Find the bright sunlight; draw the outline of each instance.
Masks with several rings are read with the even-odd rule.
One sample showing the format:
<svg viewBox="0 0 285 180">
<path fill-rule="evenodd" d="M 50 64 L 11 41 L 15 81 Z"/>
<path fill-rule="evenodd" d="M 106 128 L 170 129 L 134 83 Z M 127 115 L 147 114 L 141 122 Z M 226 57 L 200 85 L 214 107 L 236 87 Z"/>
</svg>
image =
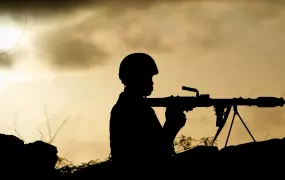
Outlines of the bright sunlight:
<svg viewBox="0 0 285 180">
<path fill-rule="evenodd" d="M 24 71 L 18 70 L 1 70 L 0 73 L 0 95 L 4 88 L 6 88 L 9 84 L 20 83 L 25 83 L 33 81 L 44 77 L 39 77 L 35 78 L 35 74 L 33 73 L 29 73 Z"/>
<path fill-rule="evenodd" d="M 19 24 L 13 21 L 10 17 L 2 16 L 0 18 L 0 56 L 4 55 L 6 53 L 10 53 L 12 52 L 8 52 L 13 48 L 18 45 L 19 40 L 20 40 L 23 33 L 23 29 L 21 28 L 20 28 Z M 1 69 L 0 72 L 0 94 L 6 86 L 10 84 L 17 83 L 29 82 L 31 79 L 31 77 L 27 77 L 27 73 L 20 71 L 14 67 L 13 69 Z"/>
<path fill-rule="evenodd" d="M 3 52 L 1 53 L 8 51 L 14 46 L 16 45 L 18 41 L 22 34 L 22 30 L 19 28 L 11 26 L 1 26 L 0 24 L 0 52 Z"/>
</svg>

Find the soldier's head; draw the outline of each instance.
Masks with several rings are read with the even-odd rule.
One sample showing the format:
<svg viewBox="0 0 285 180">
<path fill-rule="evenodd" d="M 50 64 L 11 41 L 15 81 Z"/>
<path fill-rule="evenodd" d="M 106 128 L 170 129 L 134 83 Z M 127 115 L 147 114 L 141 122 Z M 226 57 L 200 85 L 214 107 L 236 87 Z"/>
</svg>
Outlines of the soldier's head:
<svg viewBox="0 0 285 180">
<path fill-rule="evenodd" d="M 133 53 L 128 55 L 127 55 L 122 61 L 119 68 L 119 77 L 122 82 L 125 86 L 127 88 L 131 89 L 137 93 L 143 96 L 148 96 L 152 93 L 153 89 L 153 76 L 158 74 L 158 70 L 156 64 L 154 60 L 150 55 L 143 53 Z"/>
</svg>

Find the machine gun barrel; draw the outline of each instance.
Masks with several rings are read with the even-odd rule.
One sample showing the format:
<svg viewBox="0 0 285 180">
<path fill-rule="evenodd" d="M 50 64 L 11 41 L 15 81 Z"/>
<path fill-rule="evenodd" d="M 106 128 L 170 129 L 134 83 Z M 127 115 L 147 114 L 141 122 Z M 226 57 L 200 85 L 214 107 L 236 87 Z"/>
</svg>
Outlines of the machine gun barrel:
<svg viewBox="0 0 285 180">
<path fill-rule="evenodd" d="M 246 98 L 224 98 L 218 99 L 220 98 L 209 98 L 209 96 L 205 95 L 200 95 L 199 97 L 189 96 L 179 96 L 173 97 L 175 96 L 156 98 L 146 98 L 147 104 L 148 102 L 150 106 L 155 107 L 167 107 L 171 105 L 178 106 L 186 110 L 189 109 L 199 107 L 210 107 L 212 106 L 225 107 L 237 105 L 238 106 L 247 106 L 268 107 L 278 107 L 278 106 L 282 107 L 285 103 L 284 99 L 281 97 L 282 98 L 272 97 L 268 97 Z"/>
<path fill-rule="evenodd" d="M 213 106 L 216 113 L 216 126 L 219 127 L 213 141 L 212 146 L 223 128 L 226 122 L 232 108 L 234 109 L 234 113 L 232 122 L 233 123 L 236 114 L 238 116 L 243 124 L 254 141 L 256 141 L 252 135 L 242 119 L 238 112 L 238 106 L 250 106 L 265 107 L 269 108 L 278 107 L 278 106 L 283 107 L 285 103 L 284 99 L 281 96 L 280 98 L 276 97 L 268 97 L 246 98 L 241 97 L 237 98 L 210 98 L 210 94 L 200 94 L 198 90 L 194 88 L 183 86 L 182 90 L 194 92 L 196 93 L 196 96 L 175 96 L 152 98 L 145 98 L 146 102 L 152 107 L 168 107 L 173 106 L 178 108 L 184 111 L 188 111 L 198 107 L 209 107 Z M 231 124 L 230 130 L 227 138 L 226 145 L 227 143 L 232 126 Z"/>
</svg>

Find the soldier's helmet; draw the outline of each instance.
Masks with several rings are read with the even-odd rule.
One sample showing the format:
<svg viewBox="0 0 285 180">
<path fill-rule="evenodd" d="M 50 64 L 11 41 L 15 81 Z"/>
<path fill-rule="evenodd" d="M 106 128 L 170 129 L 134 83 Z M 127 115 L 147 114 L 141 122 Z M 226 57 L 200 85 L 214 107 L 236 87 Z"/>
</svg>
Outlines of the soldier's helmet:
<svg viewBox="0 0 285 180">
<path fill-rule="evenodd" d="M 122 60 L 122 61 L 119 68 L 119 77 L 123 84 L 126 84 L 127 82 L 134 81 L 145 76 L 153 75 L 157 75 L 159 72 L 156 64 L 153 58 L 149 55 L 145 53 L 133 53 L 128 55 Z"/>
</svg>

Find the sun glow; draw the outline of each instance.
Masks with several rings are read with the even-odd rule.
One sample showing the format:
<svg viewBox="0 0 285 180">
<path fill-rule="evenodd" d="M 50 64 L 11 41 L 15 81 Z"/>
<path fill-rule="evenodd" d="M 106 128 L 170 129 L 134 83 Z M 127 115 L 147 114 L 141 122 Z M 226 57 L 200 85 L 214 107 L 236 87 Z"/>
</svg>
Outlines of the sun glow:
<svg viewBox="0 0 285 180">
<path fill-rule="evenodd" d="M 23 70 L 25 69 L 4 70 L 0 70 L 0 94 L 8 85 L 13 84 L 24 83 L 28 83 L 37 81 L 42 80 L 47 81 L 45 82 L 51 81 L 55 78 L 55 74 L 53 72 L 41 69 L 34 68 L 36 69 L 29 69 Z"/>
<path fill-rule="evenodd" d="M 11 82 L 11 73 L 6 71 L 0 71 L 0 93 L 3 89 L 4 88 Z"/>
<path fill-rule="evenodd" d="M 0 71 L 0 94 L 1 92 L 7 85 L 15 83 L 24 83 L 29 82 L 33 80 L 33 78 L 29 76 L 25 73 L 12 71 Z"/>
<path fill-rule="evenodd" d="M 0 52 L 4 53 L 2 52 L 8 51 L 16 45 L 18 41 L 22 34 L 22 30 L 19 28 L 11 26 L 0 26 Z"/>
</svg>

